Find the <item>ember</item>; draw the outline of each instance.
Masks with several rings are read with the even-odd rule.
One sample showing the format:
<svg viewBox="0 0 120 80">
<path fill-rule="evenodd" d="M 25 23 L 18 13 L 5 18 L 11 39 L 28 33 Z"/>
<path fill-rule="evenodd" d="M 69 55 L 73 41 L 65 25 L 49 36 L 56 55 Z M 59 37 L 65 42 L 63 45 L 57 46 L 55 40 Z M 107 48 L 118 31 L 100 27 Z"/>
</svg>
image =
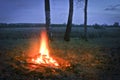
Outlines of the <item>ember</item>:
<svg viewBox="0 0 120 80">
<path fill-rule="evenodd" d="M 41 33 L 41 40 L 40 44 L 39 55 L 38 55 L 34 58 L 32 58 L 32 63 L 39 64 L 43 64 L 53 66 L 59 66 L 59 65 L 56 60 L 55 60 L 50 56 L 48 48 L 48 38 L 46 30 L 43 30 Z"/>
</svg>

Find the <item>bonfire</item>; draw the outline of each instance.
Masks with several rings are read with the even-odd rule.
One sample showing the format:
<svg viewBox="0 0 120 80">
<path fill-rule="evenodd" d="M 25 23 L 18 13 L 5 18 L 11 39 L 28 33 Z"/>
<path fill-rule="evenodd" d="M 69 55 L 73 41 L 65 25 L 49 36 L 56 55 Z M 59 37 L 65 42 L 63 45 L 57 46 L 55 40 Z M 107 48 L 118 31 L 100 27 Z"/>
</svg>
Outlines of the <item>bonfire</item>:
<svg viewBox="0 0 120 80">
<path fill-rule="evenodd" d="M 40 44 L 39 55 L 38 55 L 34 58 L 32 58 L 32 63 L 39 64 L 44 64 L 52 66 L 59 66 L 59 65 L 56 60 L 51 57 L 49 53 L 48 46 L 48 39 L 46 30 L 42 30 L 44 31 L 41 31 L 41 40 Z"/>
<path fill-rule="evenodd" d="M 60 58 L 54 56 L 54 57 L 51 56 L 49 52 L 49 48 L 48 43 L 49 42 L 48 39 L 47 31 L 46 30 L 42 30 L 41 33 L 41 34 L 40 38 L 41 36 L 40 41 L 39 51 L 37 55 L 32 57 L 28 62 L 29 63 L 40 65 L 45 66 L 56 67 L 60 67 L 62 66 L 60 65 L 65 66 L 67 67 L 71 65 L 66 61 Z"/>
</svg>

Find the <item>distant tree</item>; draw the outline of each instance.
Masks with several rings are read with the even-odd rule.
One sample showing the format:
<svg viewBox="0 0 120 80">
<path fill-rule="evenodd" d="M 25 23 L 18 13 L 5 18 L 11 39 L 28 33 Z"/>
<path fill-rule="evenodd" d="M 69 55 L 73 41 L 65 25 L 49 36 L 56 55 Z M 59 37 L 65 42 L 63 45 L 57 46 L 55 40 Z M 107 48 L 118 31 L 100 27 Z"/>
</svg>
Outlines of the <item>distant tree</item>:
<svg viewBox="0 0 120 80">
<path fill-rule="evenodd" d="M 50 19 L 51 21 L 50 16 L 50 1 L 49 0 L 45 0 L 45 18 L 46 24 L 45 25 L 49 39 L 51 39 L 50 26 Z"/>
<path fill-rule="evenodd" d="M 99 29 L 100 27 L 100 25 L 96 23 L 92 25 L 94 29 Z"/>
<path fill-rule="evenodd" d="M 65 42 L 66 41 L 70 41 L 70 36 L 72 25 L 73 12 L 73 0 L 69 0 L 69 14 L 67 23 L 66 30 L 64 37 Z"/>
<path fill-rule="evenodd" d="M 116 22 L 112 25 L 115 27 L 119 27 L 119 23 L 117 22 Z"/>
</svg>

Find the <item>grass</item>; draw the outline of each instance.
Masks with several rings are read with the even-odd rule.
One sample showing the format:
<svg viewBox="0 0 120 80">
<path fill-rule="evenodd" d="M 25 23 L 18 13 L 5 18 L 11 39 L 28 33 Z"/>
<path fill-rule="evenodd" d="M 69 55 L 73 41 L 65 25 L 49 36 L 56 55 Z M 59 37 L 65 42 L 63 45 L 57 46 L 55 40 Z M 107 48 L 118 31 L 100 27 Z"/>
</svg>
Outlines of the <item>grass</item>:
<svg viewBox="0 0 120 80">
<path fill-rule="evenodd" d="M 37 46 L 38 44 L 38 40 L 36 39 L 21 39 L 17 40 L 0 40 L 0 43 L 2 43 L 1 47 L 3 47 L 0 50 L 1 56 L 4 56 L 4 59 L 1 61 L 6 61 L 2 63 L 2 64 L 4 63 L 5 69 L 8 74 L 10 69 L 12 72 L 11 74 L 14 74 L 16 77 L 11 76 L 11 80 L 14 79 L 20 79 L 24 80 L 28 78 L 29 76 L 29 80 L 34 80 L 41 79 L 46 80 L 51 80 L 55 79 L 56 80 L 60 80 L 62 77 L 62 80 L 71 80 L 73 79 L 78 80 L 82 79 L 89 80 L 94 80 L 102 78 L 100 76 L 104 77 L 102 76 L 110 73 L 106 73 L 108 68 L 112 67 L 110 56 L 108 52 L 110 51 L 104 52 L 106 51 L 100 49 L 108 48 L 108 50 L 110 50 L 109 47 L 104 47 L 104 48 L 91 41 L 87 42 L 80 40 L 72 39 L 71 42 L 69 42 L 67 43 L 61 40 L 57 40 L 50 42 L 50 51 L 51 55 L 53 55 L 63 59 L 70 62 L 71 66 L 67 68 L 58 69 L 58 70 L 50 68 L 38 68 L 37 70 L 31 71 L 30 71 L 25 68 L 21 68 L 21 64 L 17 65 L 19 63 L 14 60 L 10 60 L 13 58 L 15 58 L 17 57 L 22 60 L 26 58 L 30 53 L 35 52 L 33 48 Z M 0 72 L 1 75 L 6 77 L 6 76 L 2 74 L 7 74 L 2 72 Z M 10 63 L 11 64 L 6 64 L 6 63 Z M 24 73 L 27 72 L 28 70 L 28 73 Z M 5 67 L 7 66 L 8 68 Z M 108 77 L 110 77 L 109 75 Z M 113 69 L 114 71 L 114 68 Z"/>
<path fill-rule="evenodd" d="M 23 39 L 34 38 L 38 38 L 40 34 L 40 31 L 41 27 L 39 28 L 1 28 L 0 31 L 0 39 Z M 88 30 L 88 37 L 89 39 L 104 38 L 117 38 L 115 37 L 119 38 L 120 36 L 120 35 L 117 34 L 120 34 L 120 29 L 119 27 L 113 28 L 112 27 L 110 28 L 105 27 L 105 29 L 100 29 L 102 28 L 98 29 L 94 29 L 93 27 L 89 27 Z M 65 27 L 53 27 L 51 30 L 53 37 L 54 38 L 63 38 L 65 30 Z M 84 28 L 82 27 L 78 28 L 80 27 L 73 27 L 71 33 L 71 37 L 75 38 L 79 38 L 82 39 L 83 37 L 84 32 Z"/>
<path fill-rule="evenodd" d="M 57 38 L 53 38 L 55 39 L 49 43 L 50 50 L 50 54 L 53 56 L 56 56 L 69 62 L 72 65 L 69 67 L 63 67 L 58 69 L 49 67 L 45 67 L 39 66 L 39 68 L 29 70 L 27 66 L 29 65 L 25 64 L 24 63 L 24 62 L 28 56 L 33 56 L 35 52 L 36 53 L 37 53 L 39 45 L 39 38 L 38 40 L 39 33 L 36 39 L 34 36 L 34 34 L 32 34 L 31 38 L 26 38 L 26 34 L 23 39 L 23 35 L 27 33 L 24 31 L 16 34 L 16 30 L 15 32 L 14 30 L 9 32 L 4 31 L 0 32 L 3 35 L 0 35 L 1 39 L 0 40 L 0 79 L 13 80 L 60 80 L 107 80 L 111 79 L 112 80 L 119 80 L 120 70 L 118 66 L 120 66 L 120 58 L 118 53 L 120 53 L 120 45 L 119 47 L 120 40 L 119 35 L 115 35 L 118 34 L 119 34 L 119 32 L 115 32 L 117 31 L 116 29 L 114 33 L 111 29 L 110 32 L 108 30 L 101 32 L 103 31 L 100 32 L 102 36 L 103 37 L 89 38 L 88 42 L 85 41 L 80 38 L 73 37 L 70 42 L 66 42 L 61 39 Z M 99 33 L 98 29 L 97 32 L 91 32 L 92 37 L 93 36 L 97 34 L 94 33 Z M 12 36 L 8 35 L 8 33 L 11 34 L 12 32 Z M 31 32 L 29 31 L 28 35 L 30 35 Z M 34 30 L 32 32 L 36 34 Z M 15 37 L 17 38 L 13 38 L 13 36 Z M 22 36 L 17 36 L 20 35 Z"/>
</svg>

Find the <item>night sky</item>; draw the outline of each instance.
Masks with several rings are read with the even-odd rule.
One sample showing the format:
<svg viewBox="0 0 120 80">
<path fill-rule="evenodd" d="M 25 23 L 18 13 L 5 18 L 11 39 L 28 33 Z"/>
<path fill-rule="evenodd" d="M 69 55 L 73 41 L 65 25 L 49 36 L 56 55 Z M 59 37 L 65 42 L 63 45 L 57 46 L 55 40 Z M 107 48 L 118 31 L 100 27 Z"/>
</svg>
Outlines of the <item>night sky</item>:
<svg viewBox="0 0 120 80">
<path fill-rule="evenodd" d="M 0 0 L 0 23 L 43 23 L 45 22 L 44 7 L 44 0 Z M 120 24 L 120 0 L 88 0 L 88 24 L 96 24 L 94 23 L 103 24 L 113 24 L 115 22 L 119 22 Z M 69 0 L 50 0 L 51 6 L 51 23 L 53 23 L 62 24 L 67 22 L 68 13 L 69 9 Z M 74 0 L 74 8 L 73 23 L 76 24 L 83 24 L 83 3 L 77 3 L 76 0 Z"/>
</svg>

